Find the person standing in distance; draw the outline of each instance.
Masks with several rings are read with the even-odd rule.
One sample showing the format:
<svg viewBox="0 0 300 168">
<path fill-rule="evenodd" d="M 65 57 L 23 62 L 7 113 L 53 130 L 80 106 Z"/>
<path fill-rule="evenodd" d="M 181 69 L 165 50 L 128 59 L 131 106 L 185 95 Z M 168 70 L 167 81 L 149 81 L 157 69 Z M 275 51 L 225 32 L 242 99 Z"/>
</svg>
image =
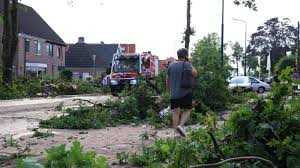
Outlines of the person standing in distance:
<svg viewBox="0 0 300 168">
<path fill-rule="evenodd" d="M 197 72 L 189 61 L 188 56 L 188 50 L 184 48 L 177 50 L 178 61 L 170 65 L 168 68 L 167 74 L 166 81 L 167 88 L 170 93 L 170 98 L 171 110 L 173 114 L 173 126 L 175 130 L 179 132 L 182 137 L 186 137 L 186 133 L 183 127 L 185 127 L 184 126 L 188 120 L 192 109 L 192 87 L 190 88 L 186 88 L 182 87 L 182 75 L 185 68 L 185 70 L 189 70 L 192 72 L 192 76 L 194 79 L 197 75 Z M 180 116 L 181 112 L 182 114 L 181 119 Z"/>
</svg>

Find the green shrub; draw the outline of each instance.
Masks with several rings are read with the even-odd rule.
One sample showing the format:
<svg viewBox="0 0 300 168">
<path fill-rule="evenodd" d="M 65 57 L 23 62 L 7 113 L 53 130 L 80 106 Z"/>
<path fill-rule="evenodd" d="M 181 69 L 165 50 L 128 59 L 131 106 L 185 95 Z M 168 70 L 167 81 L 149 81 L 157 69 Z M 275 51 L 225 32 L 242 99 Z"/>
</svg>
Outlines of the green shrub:
<svg viewBox="0 0 300 168">
<path fill-rule="evenodd" d="M 93 82 L 89 81 L 76 80 L 72 81 L 58 80 L 57 82 L 56 80 L 56 84 L 58 88 L 57 92 L 59 96 L 60 95 L 70 95 L 85 94 L 102 93 L 102 92 L 101 88 L 94 86 Z"/>
<path fill-rule="evenodd" d="M 228 84 L 227 80 L 230 75 L 229 70 L 229 66 L 226 58 L 224 61 L 224 68 L 221 67 L 221 62 L 219 48 L 219 40 L 216 34 L 210 34 L 205 37 L 196 44 L 194 49 L 192 53 L 192 63 L 198 72 L 198 76 L 196 80 L 195 79 L 194 97 L 196 101 L 201 102 L 213 110 L 218 109 L 225 109 L 226 104 L 228 103 L 229 97 Z"/>
<path fill-rule="evenodd" d="M 201 163 L 210 162 L 218 159 L 217 155 L 215 156 L 212 142 L 208 133 L 206 133 L 204 129 L 199 129 L 191 133 L 187 138 L 183 139 L 178 138 L 172 139 L 168 138 L 166 139 L 162 139 L 158 140 L 148 147 L 143 147 L 142 154 L 133 153 L 129 154 L 128 160 L 129 164 L 134 166 L 151 167 L 155 167 L 157 166 L 162 167 L 183 168 L 187 168 L 193 165 Z"/>
<path fill-rule="evenodd" d="M 67 109 L 65 115 L 58 117 L 55 116 L 48 120 L 39 122 L 41 127 L 49 128 L 70 129 L 78 129 L 101 128 L 109 126 L 114 126 L 120 124 L 137 123 L 141 121 L 140 116 L 138 109 L 136 105 L 136 99 L 130 97 L 126 99 L 120 99 L 113 101 L 109 101 L 105 103 L 105 106 L 99 105 L 101 106 L 97 106 L 89 107 L 91 106 L 82 105 L 77 109 Z"/>
<path fill-rule="evenodd" d="M 294 168 L 299 167 L 300 163 L 299 159 L 300 153 L 300 97 L 291 97 L 291 85 L 298 81 L 293 81 L 290 76 L 291 67 L 283 71 L 280 78 L 284 83 L 273 86 L 271 95 L 267 97 L 259 97 L 252 95 L 245 95 L 253 101 L 247 102 L 236 111 L 232 113 L 229 119 L 224 125 L 217 128 L 215 126 L 215 117 L 209 114 L 204 120 L 205 128 L 192 131 L 187 138 L 181 139 L 162 139 L 157 141 L 152 145 L 143 148 L 142 154 L 131 153 L 127 154 L 129 164 L 137 166 L 149 167 L 153 167 L 157 166 L 161 167 L 184 168 L 194 165 L 221 162 L 226 159 L 244 156 L 257 156 L 269 160 L 278 167 Z M 241 161 L 236 164 L 228 163 L 223 165 L 223 167 L 234 167 L 234 165 L 239 165 L 245 167 L 267 167 L 267 163 L 251 159 L 245 161 Z"/>
<path fill-rule="evenodd" d="M 60 78 L 64 80 L 68 80 L 68 81 L 72 80 L 73 74 L 73 72 L 69 70 L 64 70 L 60 72 Z"/>
<path fill-rule="evenodd" d="M 169 103 L 169 99 L 168 94 L 164 94 L 160 96 L 156 96 L 159 94 L 155 90 L 155 85 L 148 83 L 151 82 L 142 79 L 138 85 L 131 89 L 125 89 L 122 95 L 125 97 L 121 97 L 112 101 L 107 101 L 106 103 L 92 106 L 87 106 L 83 104 L 77 109 L 67 109 L 66 114 L 62 116 L 58 117 L 54 117 L 48 120 L 39 122 L 41 126 L 47 128 L 64 128 L 79 129 L 100 128 L 122 124 L 139 123 L 146 120 L 152 124 L 159 123 L 155 126 L 160 127 L 170 126 L 170 117 L 160 118 L 159 111 L 167 107 Z M 89 83 L 83 81 L 80 82 Z M 93 85 L 90 82 L 89 85 Z"/>
<path fill-rule="evenodd" d="M 289 66 L 291 67 L 295 67 L 296 63 L 296 56 L 292 56 L 288 57 L 282 57 L 279 61 L 275 66 L 275 69 L 280 71 L 283 70 Z"/>
<path fill-rule="evenodd" d="M 61 145 L 56 147 L 52 147 L 48 149 L 46 149 L 47 156 L 46 156 L 44 164 L 40 164 L 33 160 L 28 158 L 26 159 L 21 159 L 17 161 L 17 168 L 44 168 L 42 167 L 49 168 L 76 168 L 74 167 L 81 168 L 109 168 L 111 167 L 108 163 L 106 158 L 101 156 L 99 158 L 96 153 L 97 152 L 89 152 L 85 153 L 83 152 L 83 148 L 78 141 L 75 141 L 70 148 L 70 150 L 66 150 L 66 145 Z"/>
<path fill-rule="evenodd" d="M 7 86 L 6 86 L 1 83 L 0 84 L 0 99 L 14 99 L 28 97 L 32 97 L 36 96 L 36 94 L 41 92 L 42 90 L 40 80 L 33 80 L 29 78 L 25 77 L 21 77 L 13 81 L 11 85 Z"/>
<path fill-rule="evenodd" d="M 93 82 L 91 81 L 87 81 L 77 80 L 79 81 L 75 81 L 74 84 L 77 85 L 77 94 L 86 94 L 101 93 L 102 91 L 99 87 L 95 86 Z"/>
</svg>

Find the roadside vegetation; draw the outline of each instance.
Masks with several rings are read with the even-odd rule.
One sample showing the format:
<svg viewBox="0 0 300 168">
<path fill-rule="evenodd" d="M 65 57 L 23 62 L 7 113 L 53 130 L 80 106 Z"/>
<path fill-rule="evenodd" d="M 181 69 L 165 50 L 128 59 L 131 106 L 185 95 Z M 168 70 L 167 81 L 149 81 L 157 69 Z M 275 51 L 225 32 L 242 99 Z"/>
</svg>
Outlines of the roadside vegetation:
<svg viewBox="0 0 300 168">
<path fill-rule="evenodd" d="M 285 83 L 274 86 L 271 95 L 267 97 L 255 97 L 252 101 L 240 106 L 236 111 L 232 113 L 229 119 L 224 125 L 217 127 L 215 123 L 216 119 L 211 115 L 206 116 L 203 123 L 207 127 L 194 130 L 189 134 L 187 138 L 177 138 L 173 139 L 169 138 L 157 140 L 154 144 L 143 146 L 142 153 L 128 153 L 118 154 L 117 160 L 126 156 L 126 163 L 122 160 L 118 162 L 135 166 L 150 167 L 160 167 L 187 168 L 191 166 L 202 167 L 230 167 L 281 167 L 294 168 L 300 165 L 299 159 L 300 153 L 300 97 L 292 97 L 292 85 L 291 74 L 291 69 L 289 66 L 280 77 Z"/>
<path fill-rule="evenodd" d="M 110 165 L 108 163 L 106 158 L 101 156 L 97 156 L 96 152 L 89 152 L 85 153 L 83 152 L 83 148 L 80 143 L 81 142 L 75 141 L 70 148 L 71 149 L 66 149 L 66 145 L 60 145 L 56 147 L 52 147 L 48 149 L 46 149 L 46 156 L 43 160 L 42 164 L 31 158 L 18 159 L 16 164 L 16 168 L 71 168 L 75 167 L 82 168 L 110 168 Z"/>
<path fill-rule="evenodd" d="M 96 79 L 88 81 L 76 80 L 72 80 L 72 72 L 66 70 L 61 72 L 59 78 L 51 78 L 46 76 L 42 78 L 38 78 L 20 77 L 12 81 L 12 82 L 8 87 L 0 80 L 0 100 L 16 99 L 20 98 L 37 97 L 44 97 L 51 96 L 66 95 L 89 94 L 102 93 L 106 93 L 108 90 L 100 86 L 100 81 Z M 1 71 L 0 73 L 0 79 L 1 77 Z"/>
<path fill-rule="evenodd" d="M 201 123 L 204 127 L 190 131 L 188 138 L 168 138 L 158 139 L 152 144 L 142 146 L 142 151 L 135 153 L 120 153 L 116 156 L 118 163 L 144 167 L 159 167 L 186 168 L 191 166 L 200 167 L 210 166 L 231 167 L 281 167 L 294 168 L 300 165 L 299 161 L 300 151 L 300 124 L 300 98 L 292 95 L 292 84 L 299 82 L 292 80 L 291 75 L 292 68 L 288 67 L 282 71 L 280 78 L 282 83 L 273 86 L 272 92 L 267 97 L 259 96 L 255 93 L 243 93 L 237 92 L 230 95 L 227 89 L 227 73 L 218 71 L 219 66 L 207 66 L 211 69 L 205 69 L 203 77 L 207 80 L 197 80 L 196 87 L 202 86 L 207 88 L 211 87 L 220 90 L 212 95 L 207 94 L 214 91 L 209 89 L 204 89 L 202 94 L 195 94 L 195 101 L 202 101 L 202 104 L 196 104 L 194 110 L 191 123 Z M 91 107 L 82 106 L 81 108 L 72 111 L 68 111 L 65 115 L 42 122 L 41 125 L 52 128 L 60 128 L 56 126 L 62 124 L 62 128 L 99 128 L 119 124 L 138 123 L 144 121 L 148 121 L 153 125 L 158 127 L 171 125 L 171 117 L 167 115 L 164 116 L 159 113 L 161 109 L 166 108 L 168 104 L 167 93 L 160 89 L 153 87 L 149 81 L 142 80 L 141 84 L 132 90 L 126 91 L 116 101 L 95 105 Z M 212 112 L 221 108 L 225 109 L 230 108 L 234 110 L 229 119 L 222 124 L 218 124 L 218 113 Z M 197 61 L 197 56 L 201 57 L 206 54 L 201 55 L 201 47 L 211 43 L 212 35 L 199 42 L 195 50 L 193 59 Z M 211 57 L 212 61 L 217 60 L 213 65 L 218 65 L 220 61 L 218 57 Z M 162 86 L 164 89 L 163 81 L 159 81 L 154 86 Z M 207 65 L 195 66 L 199 71 Z M 149 139 L 149 135 L 143 135 L 144 140 Z M 217 84 L 212 80 L 221 80 Z M 81 123 L 71 125 L 77 121 Z M 56 125 L 57 120 L 59 124 Z"/>
</svg>

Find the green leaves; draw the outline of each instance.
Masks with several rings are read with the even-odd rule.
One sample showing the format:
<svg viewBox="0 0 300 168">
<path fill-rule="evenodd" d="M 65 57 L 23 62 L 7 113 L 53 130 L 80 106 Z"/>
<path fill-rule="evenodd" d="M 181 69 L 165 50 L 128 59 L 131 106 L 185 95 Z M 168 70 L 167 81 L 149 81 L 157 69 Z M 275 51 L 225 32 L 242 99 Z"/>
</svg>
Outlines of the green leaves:
<svg viewBox="0 0 300 168">
<path fill-rule="evenodd" d="M 255 0 L 235 0 L 233 1 L 235 5 L 239 5 L 243 4 L 244 6 L 249 8 L 250 9 L 255 10 L 253 11 L 257 11 L 257 6 Z"/>
<path fill-rule="evenodd" d="M 228 103 L 228 99 L 229 95 L 227 78 L 230 76 L 229 70 L 228 59 L 227 59 L 223 70 L 221 67 L 221 60 L 219 54 L 219 39 L 216 33 L 208 34 L 208 35 L 202 39 L 196 44 L 192 53 L 192 63 L 198 72 L 198 77 L 195 81 L 195 86 L 193 94 L 197 101 L 202 102 L 213 110 L 218 109 L 224 109 L 226 104 Z"/>
<path fill-rule="evenodd" d="M 48 168 L 75 168 L 73 167 L 82 168 L 110 168 L 110 167 L 107 162 L 106 158 L 102 157 L 97 157 L 95 152 L 91 152 L 83 153 L 82 148 L 83 148 L 78 141 L 75 141 L 71 147 L 69 151 L 65 149 L 66 145 L 61 145 L 57 147 L 53 147 L 49 149 L 46 149 L 47 155 L 46 159 L 45 160 L 45 167 Z"/>
<path fill-rule="evenodd" d="M 36 163 L 38 162 L 30 158 L 26 158 L 24 159 L 17 159 L 16 166 L 16 168 L 44 168 L 44 166 L 38 163 Z"/>
</svg>

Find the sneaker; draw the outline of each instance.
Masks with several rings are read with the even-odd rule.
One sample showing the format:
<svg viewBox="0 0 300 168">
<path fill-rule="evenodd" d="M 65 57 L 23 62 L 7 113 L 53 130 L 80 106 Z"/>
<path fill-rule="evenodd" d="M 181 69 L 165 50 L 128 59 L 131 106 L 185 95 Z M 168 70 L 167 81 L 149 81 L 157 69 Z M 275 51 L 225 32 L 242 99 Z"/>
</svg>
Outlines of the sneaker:
<svg viewBox="0 0 300 168">
<path fill-rule="evenodd" d="M 176 129 L 182 137 L 186 137 L 187 136 L 185 131 L 184 128 L 179 125 L 179 127 L 178 125 Z"/>
</svg>

